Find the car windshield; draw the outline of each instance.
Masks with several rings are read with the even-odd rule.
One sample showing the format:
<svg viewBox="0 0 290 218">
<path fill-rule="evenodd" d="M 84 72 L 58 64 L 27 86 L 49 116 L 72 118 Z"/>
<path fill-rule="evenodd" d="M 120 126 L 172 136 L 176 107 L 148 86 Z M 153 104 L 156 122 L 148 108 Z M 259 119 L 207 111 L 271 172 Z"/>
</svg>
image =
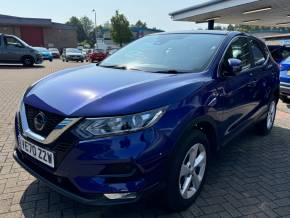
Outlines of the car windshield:
<svg viewBox="0 0 290 218">
<path fill-rule="evenodd" d="M 50 51 L 53 51 L 58 52 L 58 49 L 54 48 L 49 48 Z"/>
<path fill-rule="evenodd" d="M 35 47 L 35 49 L 41 52 L 46 52 L 49 51 L 45 48 L 39 47 Z"/>
<path fill-rule="evenodd" d="M 74 48 L 68 48 L 67 47 L 66 52 L 75 53 L 80 53 L 82 52 L 78 49 Z"/>
<path fill-rule="evenodd" d="M 110 56 L 102 62 L 99 66 L 104 67 L 116 67 L 124 69 L 135 69 L 153 72 L 180 72 L 184 73 L 189 72 L 200 72 L 206 69 L 222 41 L 225 37 L 224 35 L 214 34 L 206 34 L 196 33 L 192 34 L 188 33 L 180 34 L 163 34 L 146 36 L 126 46 Z"/>
</svg>

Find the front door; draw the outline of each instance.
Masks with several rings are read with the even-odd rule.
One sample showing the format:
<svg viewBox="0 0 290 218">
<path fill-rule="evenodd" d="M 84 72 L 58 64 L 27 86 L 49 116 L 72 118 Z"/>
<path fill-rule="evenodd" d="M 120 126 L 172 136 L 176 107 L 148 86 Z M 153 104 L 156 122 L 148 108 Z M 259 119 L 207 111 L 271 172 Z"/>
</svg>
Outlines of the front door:
<svg viewBox="0 0 290 218">
<path fill-rule="evenodd" d="M 221 65 L 221 74 L 223 78 L 221 82 L 221 86 L 223 87 L 223 95 L 220 97 L 223 99 L 224 105 L 223 121 L 224 125 L 224 135 L 225 139 L 231 136 L 238 130 L 245 128 L 249 123 L 249 119 L 255 107 L 255 103 L 253 97 L 254 91 L 256 88 L 255 80 L 253 76 L 252 62 L 249 41 L 247 37 L 238 37 L 231 43 L 226 52 Z M 235 75 L 230 75 L 228 69 L 228 61 L 231 57 L 242 61 L 242 71 Z"/>
<path fill-rule="evenodd" d="M 10 62 L 19 62 L 24 54 L 25 54 L 25 48 L 23 44 L 14 37 L 12 36 L 4 36 L 3 39 L 4 43 L 3 48 L 3 57 L 5 60 L 3 61 Z"/>
</svg>

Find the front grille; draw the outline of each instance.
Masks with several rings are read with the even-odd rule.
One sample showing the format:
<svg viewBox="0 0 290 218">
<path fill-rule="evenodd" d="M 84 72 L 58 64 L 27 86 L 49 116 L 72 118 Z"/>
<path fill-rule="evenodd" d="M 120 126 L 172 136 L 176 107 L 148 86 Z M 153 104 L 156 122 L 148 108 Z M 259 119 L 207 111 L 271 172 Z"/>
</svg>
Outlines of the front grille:
<svg viewBox="0 0 290 218">
<path fill-rule="evenodd" d="M 61 116 L 56 114 L 41 110 L 26 104 L 25 107 L 27 120 L 29 128 L 34 132 L 44 137 L 47 137 L 54 128 L 63 120 L 64 120 L 64 117 Z M 41 112 L 44 113 L 47 119 L 47 121 L 43 129 L 43 130 L 40 131 L 35 128 L 34 123 L 34 119 L 37 114 Z"/>
</svg>

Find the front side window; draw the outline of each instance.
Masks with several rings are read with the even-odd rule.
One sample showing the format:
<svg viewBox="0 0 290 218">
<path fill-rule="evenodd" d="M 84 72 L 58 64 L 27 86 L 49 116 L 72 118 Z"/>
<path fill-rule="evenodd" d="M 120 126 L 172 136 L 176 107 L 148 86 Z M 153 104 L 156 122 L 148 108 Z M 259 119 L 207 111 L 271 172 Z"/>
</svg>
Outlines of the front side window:
<svg viewBox="0 0 290 218">
<path fill-rule="evenodd" d="M 120 66 L 127 69 L 135 69 L 153 72 L 161 72 L 172 71 L 185 73 L 190 72 L 200 72 L 205 70 L 225 37 L 224 35 L 214 34 L 202 34 L 180 33 L 174 34 L 160 34 L 147 36 L 133 42 L 110 56 L 102 62 L 100 66 L 104 67 L 115 66 Z"/>
<path fill-rule="evenodd" d="M 22 45 L 20 41 L 13 37 L 9 36 L 5 36 L 4 39 L 5 45 L 8 47 L 22 47 Z"/>
<path fill-rule="evenodd" d="M 241 60 L 242 64 L 242 72 L 251 68 L 251 56 L 250 52 L 248 39 L 245 37 L 240 37 L 232 42 L 228 48 L 225 54 L 222 64 L 222 68 L 223 74 L 227 74 L 228 71 L 229 73 L 229 68 L 228 59 L 230 59 L 232 58 Z"/>
<path fill-rule="evenodd" d="M 252 40 L 251 47 L 253 56 L 254 66 L 259 66 L 263 65 L 266 60 L 266 55 L 263 51 L 258 43 L 254 40 Z"/>
</svg>

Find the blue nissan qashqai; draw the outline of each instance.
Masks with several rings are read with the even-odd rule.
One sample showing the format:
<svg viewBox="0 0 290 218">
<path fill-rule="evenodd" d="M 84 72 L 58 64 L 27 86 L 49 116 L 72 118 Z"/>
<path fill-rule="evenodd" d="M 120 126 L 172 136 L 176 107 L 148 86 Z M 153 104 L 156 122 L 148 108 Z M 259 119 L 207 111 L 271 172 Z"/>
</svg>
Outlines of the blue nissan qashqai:
<svg viewBox="0 0 290 218">
<path fill-rule="evenodd" d="M 160 33 L 144 37 L 121 49 L 106 59 L 97 66 L 93 64 L 64 70 L 50 75 L 33 84 L 25 92 L 15 119 L 15 128 L 17 143 L 14 153 L 15 160 L 30 173 L 64 195 L 87 204 L 99 205 L 128 203 L 137 201 L 151 191 L 160 191 L 168 207 L 174 210 L 181 210 L 190 206 L 198 195 L 205 180 L 210 156 L 240 132 L 253 125 L 264 135 L 269 133 L 273 126 L 279 94 L 279 67 L 273 60 L 265 44 L 257 38 L 239 32 L 203 31 L 201 32 L 182 32 Z"/>
</svg>

